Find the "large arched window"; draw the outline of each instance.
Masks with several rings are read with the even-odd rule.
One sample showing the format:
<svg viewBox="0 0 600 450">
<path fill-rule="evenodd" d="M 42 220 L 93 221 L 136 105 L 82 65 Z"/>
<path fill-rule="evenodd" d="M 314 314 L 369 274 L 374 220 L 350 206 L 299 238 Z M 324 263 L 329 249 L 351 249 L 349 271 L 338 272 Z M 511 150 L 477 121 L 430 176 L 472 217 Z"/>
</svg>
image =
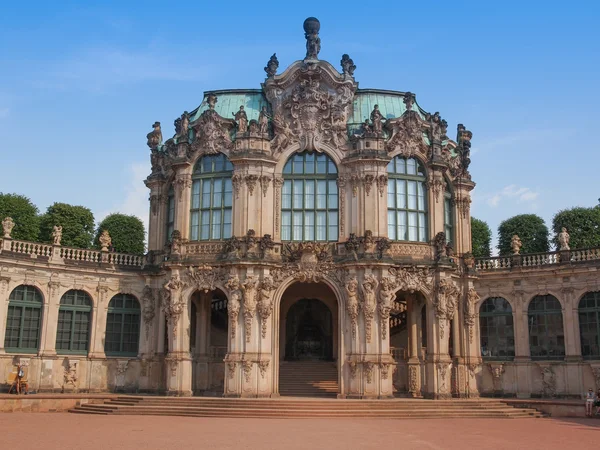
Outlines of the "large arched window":
<svg viewBox="0 0 600 450">
<path fill-rule="evenodd" d="M 327 155 L 304 152 L 293 156 L 285 164 L 283 171 L 284 183 L 282 193 L 282 206 L 281 237 L 282 241 L 338 241 L 338 204 L 337 169 L 334 163 Z"/>
<path fill-rule="evenodd" d="M 190 240 L 220 240 L 230 238 L 232 227 L 232 178 L 233 164 L 222 154 L 201 157 L 196 164 L 192 178 L 193 182 L 192 187 Z"/>
<path fill-rule="evenodd" d="M 483 358 L 487 360 L 510 360 L 514 359 L 515 353 L 514 327 L 513 322 L 512 308 L 508 301 L 501 297 L 490 297 L 481 304 L 479 312 L 481 353 Z"/>
<path fill-rule="evenodd" d="M 427 207 L 425 183 L 426 175 L 423 165 L 415 158 L 405 158 L 397 156 L 390 161 L 387 169 L 389 178 L 388 189 L 388 236 L 390 240 L 405 241 L 428 242 L 427 228 Z"/>
<path fill-rule="evenodd" d="M 43 299 L 39 290 L 32 286 L 21 285 L 15 288 L 11 293 L 9 297 L 8 311 L 4 345 L 7 352 L 24 353 L 37 353 L 39 346 Z"/>
<path fill-rule="evenodd" d="M 173 187 L 171 186 L 168 192 L 167 199 L 167 203 L 166 226 L 166 242 L 170 241 L 174 230 L 175 208 L 175 195 Z"/>
<path fill-rule="evenodd" d="M 579 321 L 581 345 L 581 351 L 584 359 L 600 359 L 600 291 L 586 293 L 581 299 L 578 306 L 579 316 Z"/>
<path fill-rule="evenodd" d="M 452 244 L 454 240 L 453 232 L 454 234 L 454 217 L 452 205 L 452 193 L 449 185 L 447 180 L 445 184 L 444 197 L 444 230 L 447 242 Z"/>
<path fill-rule="evenodd" d="M 563 325 L 562 310 L 560 303 L 553 295 L 538 295 L 531 300 L 528 309 L 528 322 L 531 360 L 544 360 L 563 359 L 565 354 L 565 349 Z"/>
<path fill-rule="evenodd" d="M 92 306 L 92 299 L 85 291 L 79 290 L 69 290 L 61 298 L 60 303 L 56 341 L 56 349 L 58 353 L 73 353 L 86 354 L 89 348 L 89 341 L 90 325 Z"/>
<path fill-rule="evenodd" d="M 117 294 L 111 300 L 108 307 L 105 342 L 105 354 L 108 356 L 136 356 L 138 352 L 138 348 L 140 328 L 140 305 L 136 298 L 128 294 Z"/>
</svg>

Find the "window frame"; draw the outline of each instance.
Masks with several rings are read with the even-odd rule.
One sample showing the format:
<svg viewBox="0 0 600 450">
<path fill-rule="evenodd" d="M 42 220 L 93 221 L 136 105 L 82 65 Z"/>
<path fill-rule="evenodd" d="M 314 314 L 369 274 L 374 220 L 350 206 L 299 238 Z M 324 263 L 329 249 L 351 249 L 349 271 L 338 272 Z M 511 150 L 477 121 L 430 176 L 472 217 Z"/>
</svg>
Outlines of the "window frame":
<svg viewBox="0 0 600 450">
<path fill-rule="evenodd" d="M 407 158 L 398 155 L 392 158 L 387 166 L 388 184 L 387 210 L 388 238 L 393 241 L 400 242 L 428 243 L 430 239 L 429 234 L 429 204 L 427 182 L 427 171 L 425 165 L 416 157 Z M 397 190 L 398 182 L 403 182 L 404 186 L 403 198 L 405 207 L 397 207 L 398 194 Z M 411 182 L 415 182 L 415 195 L 416 209 L 410 207 L 410 196 L 409 187 Z M 415 173 L 408 173 L 409 161 L 414 161 Z M 410 214 L 416 214 L 416 227 L 410 225 Z M 416 228 L 417 239 L 410 239 L 411 228 Z M 404 173 L 399 172 L 398 162 L 403 162 Z M 404 213 L 403 225 L 399 224 L 399 213 Z M 398 239 L 404 226 L 404 239 Z M 420 198 L 422 199 L 423 207 L 419 209 Z M 419 195 L 419 187 L 422 191 L 422 196 Z M 392 212 L 394 220 L 390 220 Z"/>
<path fill-rule="evenodd" d="M 7 312 L 4 344 L 5 352 L 11 353 L 35 354 L 39 352 L 41 337 L 42 324 L 44 319 L 43 311 L 44 299 L 43 295 L 37 287 L 26 285 L 19 285 L 12 290 L 9 297 Z M 27 318 L 26 310 L 36 311 L 39 316 L 35 319 L 38 323 L 37 328 L 36 343 L 35 347 L 23 347 L 23 342 L 25 339 L 30 340 L 30 337 L 24 338 L 25 326 L 25 322 Z M 17 330 L 17 338 L 18 344 L 16 347 L 6 345 L 9 338 L 9 330 L 15 328 L 9 326 L 11 318 L 11 311 L 15 311 L 17 308 L 20 312 L 20 316 L 18 317 L 19 323 Z M 12 298 L 20 292 L 24 292 L 23 297 L 25 298 L 30 293 L 35 300 L 18 299 Z M 30 327 L 26 329 L 30 331 L 34 329 Z"/>
<path fill-rule="evenodd" d="M 305 151 L 293 154 L 286 162 L 282 171 L 282 176 L 284 181 L 281 192 L 281 217 L 280 232 L 281 240 L 285 242 L 304 242 L 308 241 L 327 242 L 339 242 L 340 203 L 338 182 L 339 172 L 335 163 L 329 154 Z M 319 227 L 324 225 L 317 225 L 319 213 L 324 213 L 325 219 L 325 239 L 319 239 Z M 306 187 L 312 185 L 312 207 L 307 204 L 308 196 Z M 325 192 L 319 194 L 319 182 L 324 182 Z M 319 208 L 319 196 L 324 196 L 325 206 Z M 302 184 L 302 193 L 298 195 L 296 191 L 298 182 Z M 301 207 L 296 206 L 296 199 L 301 195 Z M 324 165 L 324 172 L 319 172 L 319 163 Z M 312 224 L 308 223 L 306 219 L 312 213 Z M 303 220 L 301 224 L 296 223 L 299 217 Z M 300 238 L 296 237 L 297 230 L 299 230 Z M 331 220 L 334 213 L 336 220 Z M 336 198 L 333 206 L 332 198 Z M 301 171 L 296 171 L 301 165 Z"/>
<path fill-rule="evenodd" d="M 167 197 L 166 208 L 166 213 L 165 234 L 166 232 L 165 242 L 170 243 L 174 229 L 175 219 L 175 194 L 173 186 L 171 185 L 168 191 Z"/>
<path fill-rule="evenodd" d="M 584 360 L 600 360 L 600 291 L 588 291 L 579 299 L 577 311 L 579 322 L 579 335 L 581 347 L 581 355 Z M 596 353 L 589 352 L 588 354 L 583 350 L 587 347 L 593 348 L 591 345 L 584 345 L 584 329 L 595 323 L 595 329 Z M 588 315 L 593 314 L 595 321 L 583 321 L 581 317 L 587 314 Z M 592 299 L 595 305 L 592 307 L 586 306 L 582 308 L 582 302 L 588 301 Z M 591 340 L 591 339 L 587 337 L 585 338 Z"/>
<path fill-rule="evenodd" d="M 234 166 L 222 152 L 215 155 L 205 155 L 197 160 L 192 176 L 192 186 L 190 202 L 190 228 L 189 237 L 190 241 L 221 241 L 229 239 L 232 235 L 233 215 L 233 193 L 232 178 Z M 210 187 L 208 208 L 204 204 L 206 194 L 204 191 L 205 181 L 209 182 Z M 215 206 L 216 198 L 214 189 L 217 182 L 221 184 L 220 192 L 218 196 L 220 206 Z M 215 226 L 213 222 L 218 211 L 220 215 L 220 224 Z M 205 161 L 210 161 L 211 171 L 204 171 Z M 208 237 L 203 239 L 203 225 L 208 227 Z M 208 213 L 208 224 L 204 225 L 202 218 L 204 213 Z M 222 162 L 223 170 L 215 170 L 216 162 Z M 198 207 L 193 207 L 197 196 Z M 214 230 L 218 225 L 218 238 Z M 229 212 L 229 222 L 224 221 Z M 197 218 L 197 226 L 193 223 Z"/>
<path fill-rule="evenodd" d="M 139 351 L 141 327 L 141 307 L 138 299 L 134 296 L 130 294 L 119 293 L 112 297 L 109 303 L 105 331 L 105 337 L 104 352 L 106 356 L 117 357 L 134 357 L 138 355 Z M 108 345 L 117 341 L 115 340 L 109 340 L 109 324 L 120 323 L 120 330 L 118 334 L 119 338 L 118 342 L 119 346 L 119 350 L 107 350 Z M 135 333 L 136 339 L 136 351 L 131 351 L 123 350 L 126 344 L 124 338 L 127 334 L 132 335 Z M 124 319 L 129 316 L 136 318 L 137 332 L 124 330 L 126 326 L 135 322 L 132 321 L 128 322 Z M 136 307 L 125 307 L 125 300 L 134 300 Z M 123 307 L 110 306 L 118 300 L 123 300 Z M 120 322 L 108 320 L 110 316 L 115 317 L 120 317 Z"/>
<path fill-rule="evenodd" d="M 549 361 L 564 360 L 566 353 L 565 336 L 564 319 L 562 311 L 562 306 L 559 300 L 554 296 L 550 294 L 544 295 L 537 295 L 533 297 L 529 303 L 527 312 L 529 345 L 530 353 L 530 357 L 532 361 Z M 548 342 L 550 337 L 548 331 L 550 323 L 548 318 L 553 316 L 557 317 L 560 316 L 560 325 L 562 334 L 562 355 L 551 356 L 547 355 L 534 355 L 534 349 L 545 348 L 538 342 L 541 336 L 543 342 Z M 544 334 L 539 334 L 532 335 L 532 326 L 538 327 L 543 326 L 545 330 Z M 559 308 L 551 309 L 547 309 L 547 300 L 554 300 Z M 543 301 L 543 309 L 531 309 L 539 301 Z M 559 346 L 559 342 L 558 338 L 560 334 L 555 335 L 557 349 Z M 537 342 L 534 346 L 532 337 L 535 337 Z M 543 317 L 543 323 L 539 319 Z M 538 319 L 532 320 L 536 316 Z"/>
<path fill-rule="evenodd" d="M 492 355 L 486 356 L 481 352 L 482 359 L 486 361 L 513 361 L 516 354 L 515 329 L 514 318 L 512 306 L 504 297 L 494 296 L 486 298 L 480 305 L 478 313 L 479 313 L 480 348 L 483 349 L 483 343 L 484 337 L 487 341 L 488 347 L 491 336 L 498 342 L 505 338 L 512 341 L 512 352 L 507 351 L 505 356 L 497 355 Z M 501 317 L 510 317 L 512 333 L 506 333 L 505 336 L 501 336 L 498 331 L 509 326 L 506 324 L 498 323 L 494 323 L 494 327 L 489 327 L 487 321 L 481 319 L 495 319 Z M 496 311 L 490 312 L 482 310 L 489 304 L 499 299 L 503 300 L 510 310 L 508 311 Z M 484 325 L 488 332 L 484 333 L 483 330 Z M 492 328 L 494 333 L 488 333 Z"/>
<path fill-rule="evenodd" d="M 443 194 L 444 204 L 444 231 L 446 238 L 447 243 L 452 245 L 454 241 L 455 217 L 454 209 L 452 200 L 453 196 L 450 186 L 447 180 L 445 180 L 445 189 Z"/>
<path fill-rule="evenodd" d="M 90 295 L 83 290 L 71 289 L 63 294 L 60 301 L 58 314 L 56 334 L 55 349 L 58 354 L 87 355 L 90 348 L 91 328 L 93 301 Z M 78 316 L 87 316 L 87 327 L 85 343 L 85 350 L 73 349 L 75 341 L 76 326 Z M 69 337 L 67 349 L 59 348 L 59 337 L 60 333 L 66 331 L 61 329 L 61 312 L 71 312 L 72 314 L 69 324 Z M 75 302 L 79 296 L 88 301 L 88 305 L 65 304 L 63 301 L 69 293 L 75 293 Z M 63 320 L 62 323 L 67 322 Z"/>
</svg>

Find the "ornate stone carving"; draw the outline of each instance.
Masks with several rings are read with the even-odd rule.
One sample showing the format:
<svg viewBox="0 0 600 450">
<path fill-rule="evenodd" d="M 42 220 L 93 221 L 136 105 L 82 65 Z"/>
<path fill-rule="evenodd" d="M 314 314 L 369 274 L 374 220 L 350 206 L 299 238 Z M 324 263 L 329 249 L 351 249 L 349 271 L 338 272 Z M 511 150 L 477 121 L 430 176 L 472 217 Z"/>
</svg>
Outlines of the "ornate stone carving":
<svg viewBox="0 0 600 450">
<path fill-rule="evenodd" d="M 2 222 L 3 231 L 3 235 L 5 239 L 10 239 L 12 231 L 15 225 L 14 220 L 10 217 L 6 217 Z"/>
<path fill-rule="evenodd" d="M 53 241 L 53 245 L 59 246 L 61 245 L 62 233 L 62 226 L 57 226 L 56 224 L 53 228 L 52 235 Z"/>
<path fill-rule="evenodd" d="M 418 370 L 417 366 L 411 365 L 410 364 L 409 368 L 408 382 L 409 380 L 409 392 L 412 397 L 418 397 L 420 394 L 420 386 L 418 378 Z"/>
<path fill-rule="evenodd" d="M 189 266 L 187 272 L 187 276 L 190 285 L 194 285 L 198 291 L 200 290 L 206 293 L 217 289 L 217 285 L 223 278 L 222 268 L 214 267 L 204 264 L 199 266 Z"/>
<path fill-rule="evenodd" d="M 464 318 L 465 324 L 469 330 L 469 340 L 472 344 L 474 333 L 474 329 L 476 316 L 475 307 L 479 301 L 480 297 L 474 288 L 469 288 L 466 298 L 466 302 L 464 310 Z"/>
<path fill-rule="evenodd" d="M 348 75 L 352 77 L 353 77 L 356 66 L 353 61 L 349 56 L 348 54 L 344 54 L 343 53 L 342 58 L 340 63 L 342 68 L 342 72 L 344 75 Z"/>
<path fill-rule="evenodd" d="M 401 156 L 408 158 L 420 153 L 426 156 L 428 149 L 423 138 L 423 133 L 426 129 L 427 125 L 421 118 L 417 112 L 412 110 L 412 106 L 414 102 L 414 95 L 410 93 L 406 93 L 404 99 L 405 104 L 408 110 L 398 118 L 389 119 L 386 121 L 385 128 L 391 136 L 385 144 L 385 148 L 388 153 L 397 153 Z"/>
<path fill-rule="evenodd" d="M 353 256 L 354 260 L 358 261 L 358 253 L 360 246 L 360 240 L 356 235 L 355 233 L 350 233 L 349 237 L 345 243 L 344 245 L 347 252 L 351 254 Z"/>
<path fill-rule="evenodd" d="M 262 360 L 258 362 L 258 365 L 261 377 L 263 379 L 265 378 L 267 370 L 269 366 L 269 360 Z"/>
<path fill-rule="evenodd" d="M 239 279 L 236 274 L 232 276 L 230 276 L 225 286 L 229 293 L 229 297 L 227 305 L 228 315 L 230 320 L 231 328 L 231 339 L 235 339 L 237 328 L 237 322 L 239 314 L 241 307 L 241 300 L 242 294 Z"/>
<path fill-rule="evenodd" d="M 388 269 L 389 275 L 394 278 L 395 282 L 399 289 L 413 293 L 416 291 L 420 291 L 426 293 L 431 291 L 433 281 L 430 268 L 405 267 L 401 268 L 392 268 Z"/>
<path fill-rule="evenodd" d="M 470 205 L 472 201 L 470 197 L 471 196 L 465 195 L 461 196 L 457 196 L 452 199 L 452 204 L 456 205 L 463 218 L 467 218 L 468 215 L 470 211 Z"/>
<path fill-rule="evenodd" d="M 279 63 L 275 52 L 270 58 L 264 70 L 265 71 L 268 78 L 272 78 L 276 75 L 279 65 Z"/>
<path fill-rule="evenodd" d="M 234 378 L 236 369 L 237 363 L 236 361 L 230 361 L 227 361 L 227 363 L 229 379 L 233 379 Z"/>
<path fill-rule="evenodd" d="M 446 255 L 446 246 L 447 242 L 446 240 L 446 236 L 444 232 L 438 232 L 435 236 L 433 240 L 433 244 L 435 248 L 435 260 L 438 261 L 442 260 Z"/>
<path fill-rule="evenodd" d="M 377 241 L 376 245 L 377 253 L 379 259 L 383 258 L 391 247 L 391 242 L 389 238 L 385 237 L 380 237 Z"/>
<path fill-rule="evenodd" d="M 101 246 L 101 251 L 105 252 L 109 250 L 109 248 L 112 244 L 112 240 L 107 230 L 103 230 L 99 238 L 99 242 Z"/>
<path fill-rule="evenodd" d="M 557 391 L 556 380 L 556 376 L 553 364 L 544 364 L 540 363 L 538 365 L 541 371 L 542 379 L 542 397 L 556 397 Z"/>
<path fill-rule="evenodd" d="M 354 339 L 356 337 L 357 325 L 358 314 L 359 310 L 358 291 L 358 279 L 354 276 L 348 280 L 345 287 L 347 294 L 347 299 L 346 308 L 351 321 L 352 335 Z"/>
<path fill-rule="evenodd" d="M 516 234 L 512 236 L 511 241 L 511 246 L 513 253 L 513 255 L 518 255 L 520 254 L 520 250 L 522 246 L 522 243 L 518 235 L 516 235 Z"/>
<path fill-rule="evenodd" d="M 267 111 L 267 107 L 263 106 L 259 115 L 258 124 L 259 129 L 259 133 L 263 135 L 268 134 L 268 125 L 270 116 L 269 115 Z"/>
<path fill-rule="evenodd" d="M 179 275 L 173 275 L 170 280 L 166 282 L 161 292 L 161 305 L 167 321 L 172 326 L 172 334 L 174 338 L 176 336 L 179 319 L 185 306 L 185 301 L 181 299 L 181 291 L 184 286 L 184 282 L 180 279 Z"/>
<path fill-rule="evenodd" d="M 318 54 L 320 51 L 321 46 L 321 42 L 318 34 L 320 29 L 320 23 L 317 18 L 312 17 L 308 17 L 304 22 L 303 27 L 305 32 L 306 44 L 306 51 L 307 49 L 305 60 L 318 60 Z"/>
<path fill-rule="evenodd" d="M 245 378 L 246 383 L 249 383 L 251 378 L 253 362 L 248 360 L 243 360 L 242 363 L 242 367 L 244 375 L 244 380 Z"/>
<path fill-rule="evenodd" d="M 429 177 L 425 187 L 433 192 L 436 203 L 439 203 L 440 195 L 444 190 L 445 185 L 443 180 L 436 177 L 433 175 Z"/>
<path fill-rule="evenodd" d="M 273 182 L 275 190 L 275 229 L 276 237 L 278 237 L 280 233 L 280 217 L 281 209 L 280 204 L 281 206 L 281 188 L 285 182 L 283 178 L 274 177 Z"/>
<path fill-rule="evenodd" d="M 156 303 L 156 299 L 155 290 L 146 284 L 143 290 L 141 298 L 142 302 L 142 317 L 144 321 L 145 327 L 145 334 L 146 340 L 148 340 L 150 328 L 153 320 L 155 316 Z"/>
<path fill-rule="evenodd" d="M 251 338 L 253 319 L 256 313 L 257 303 L 256 299 L 259 281 L 252 275 L 246 277 L 241 286 L 243 294 L 244 313 L 245 325 L 245 332 L 246 342 L 250 342 Z"/>
<path fill-rule="evenodd" d="M 209 94 L 207 98 L 209 109 L 203 112 L 197 120 L 192 123 L 192 127 L 195 132 L 195 138 L 192 144 L 192 148 L 193 152 L 200 151 L 205 154 L 216 154 L 225 149 L 231 149 L 233 145 L 230 134 L 235 125 L 234 119 L 226 119 L 220 116 L 214 109 L 218 98 L 213 94 Z"/>
<path fill-rule="evenodd" d="M 272 178 L 268 175 L 260 175 L 258 179 L 258 180 L 260 184 L 263 195 L 263 198 L 267 196 L 268 189 Z"/>
<path fill-rule="evenodd" d="M 350 177 L 350 182 L 352 189 L 352 193 L 353 197 L 356 197 L 358 193 L 358 188 L 360 180 L 359 176 L 353 173 Z"/>
<path fill-rule="evenodd" d="M 180 138 L 182 142 L 187 142 L 188 138 L 190 119 L 188 111 L 184 111 L 181 116 L 179 120 L 179 128 L 176 124 L 176 137 Z"/>
<path fill-rule="evenodd" d="M 259 177 L 257 175 L 251 174 L 247 174 L 244 179 L 246 184 L 248 188 L 249 195 L 252 196 L 257 182 Z"/>
<path fill-rule="evenodd" d="M 382 277 L 380 285 L 380 289 L 378 298 L 379 302 L 378 305 L 382 340 L 387 339 L 387 331 L 389 327 L 389 323 L 388 323 L 395 296 L 396 285 L 394 280 L 389 277 Z"/>
<path fill-rule="evenodd" d="M 147 134 L 147 144 L 149 148 L 154 150 L 159 147 L 162 143 L 162 135 L 160 122 L 156 122 L 152 125 L 153 131 Z"/>
<path fill-rule="evenodd" d="M 452 365 L 452 363 L 438 362 L 436 366 L 438 371 L 439 380 L 438 385 L 438 393 L 443 396 L 447 395 L 449 392 L 448 376 L 449 374 L 448 370 Z"/>
<path fill-rule="evenodd" d="M 239 198 L 239 194 L 240 190 L 243 180 L 243 175 L 242 175 L 238 173 L 234 173 L 231 178 L 233 190 L 234 190 L 236 199 Z"/>
<path fill-rule="evenodd" d="M 356 377 L 358 364 L 354 361 L 348 361 L 348 365 L 350 370 L 351 379 L 355 379 Z"/>
<path fill-rule="evenodd" d="M 383 195 L 385 191 L 385 187 L 387 186 L 388 182 L 388 176 L 383 174 L 377 176 L 376 181 L 377 186 L 380 197 L 383 197 Z"/>
<path fill-rule="evenodd" d="M 265 234 L 259 241 L 258 245 L 260 252 L 261 258 L 269 257 L 272 256 L 275 244 L 270 234 Z"/>
<path fill-rule="evenodd" d="M 192 188 L 192 183 L 191 174 L 181 174 L 176 177 L 173 184 L 177 193 L 177 197 L 180 203 L 183 199 L 183 194 L 184 190 Z"/>
<path fill-rule="evenodd" d="M 594 378 L 597 390 L 598 389 L 600 389 L 600 367 L 598 366 L 591 366 L 591 368 Z"/>
<path fill-rule="evenodd" d="M 307 242 L 288 244 L 285 248 L 288 254 L 286 257 L 289 261 L 279 268 L 273 270 L 272 274 L 276 283 L 279 283 L 290 276 L 300 282 L 317 283 L 322 281 L 324 277 L 331 275 L 337 270 L 335 265 L 332 261 L 330 253 L 330 245 L 327 243 Z"/>
<path fill-rule="evenodd" d="M 376 104 L 370 116 L 372 125 L 372 130 L 373 134 L 377 137 L 383 137 L 383 123 L 385 120 L 385 118 L 380 111 L 378 105 Z"/>
<path fill-rule="evenodd" d="M 173 230 L 169 244 L 169 248 L 170 256 L 174 256 L 176 257 L 180 255 L 181 253 L 181 247 L 183 239 L 182 238 L 181 232 L 178 230 Z"/>
<path fill-rule="evenodd" d="M 267 322 L 273 310 L 272 293 L 276 288 L 272 277 L 266 276 L 261 280 L 259 287 L 259 298 L 257 307 L 261 320 L 262 327 L 261 328 L 261 333 L 263 340 L 266 336 L 267 328 Z"/>
<path fill-rule="evenodd" d="M 443 278 L 439 282 L 433 304 L 434 306 L 439 325 L 440 333 L 440 338 L 444 338 L 444 331 L 446 320 L 452 320 L 458 303 L 458 299 L 460 294 L 460 290 L 452 280 L 447 278 Z"/>
<path fill-rule="evenodd" d="M 562 251 L 570 250 L 569 242 L 570 238 L 569 233 L 568 233 L 566 228 L 562 226 L 561 231 L 558 235 L 559 250 Z"/>
<path fill-rule="evenodd" d="M 488 367 L 492 375 L 494 391 L 502 391 L 502 377 L 505 371 L 504 363 L 489 363 Z"/>
<path fill-rule="evenodd" d="M 426 120 L 429 124 L 429 128 L 428 132 L 430 140 L 432 144 L 441 144 L 442 140 L 446 137 L 447 126 L 447 122 L 441 118 L 439 112 L 435 112 L 433 115 L 429 114 L 426 114 Z"/>
<path fill-rule="evenodd" d="M 364 363 L 364 372 L 366 377 L 366 381 L 368 385 L 369 384 L 372 383 L 373 379 L 373 375 L 374 363 L 370 361 L 368 361 Z"/>
<path fill-rule="evenodd" d="M 234 113 L 232 113 L 234 117 L 236 124 L 238 133 L 246 133 L 248 126 L 248 118 L 243 105 L 242 104 L 239 108 L 238 112 Z"/>
<path fill-rule="evenodd" d="M 368 255 L 373 255 L 376 251 L 376 241 L 371 230 L 365 230 L 365 234 L 360 240 L 361 243 L 363 247 L 364 253 Z"/>
<path fill-rule="evenodd" d="M 63 391 L 68 385 L 72 385 L 75 390 L 77 388 L 78 374 L 78 370 L 79 362 L 78 360 L 66 359 L 63 366 L 64 370 L 63 377 Z"/>
<path fill-rule="evenodd" d="M 388 379 L 389 371 L 390 364 L 382 362 L 379 364 L 381 376 L 382 380 L 386 380 Z"/>
<path fill-rule="evenodd" d="M 375 179 L 375 177 L 371 174 L 365 174 L 362 180 L 366 195 L 367 196 L 369 196 L 371 191 L 372 186 Z"/>
<path fill-rule="evenodd" d="M 373 274 L 368 274 L 364 279 L 361 285 L 362 303 L 362 308 L 365 319 L 365 324 L 366 342 L 371 343 L 372 326 L 372 322 L 377 304 L 376 297 L 376 291 L 379 283 Z"/>
<path fill-rule="evenodd" d="M 339 221 L 340 233 L 343 237 L 345 234 L 345 188 L 347 180 L 347 177 L 341 174 L 336 181 L 337 185 L 339 189 Z"/>
</svg>

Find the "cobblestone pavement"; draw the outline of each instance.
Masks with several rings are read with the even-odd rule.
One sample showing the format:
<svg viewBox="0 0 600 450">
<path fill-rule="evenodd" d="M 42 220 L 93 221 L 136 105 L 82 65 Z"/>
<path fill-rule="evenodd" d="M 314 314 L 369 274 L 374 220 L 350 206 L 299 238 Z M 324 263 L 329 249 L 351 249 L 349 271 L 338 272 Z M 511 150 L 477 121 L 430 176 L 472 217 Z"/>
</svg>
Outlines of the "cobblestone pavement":
<svg viewBox="0 0 600 450">
<path fill-rule="evenodd" d="M 126 449 L 160 450 L 211 449 L 283 449 L 287 450 L 300 449 L 465 449 L 565 449 L 596 448 L 600 434 L 600 421 L 591 419 L 469 419 L 400 420 L 356 419 L 211 419 L 200 418 L 139 416 L 91 416 L 60 413 L 0 413 L 1 448 L 25 450 L 34 449 L 86 450 L 105 449 L 115 450 Z"/>
</svg>

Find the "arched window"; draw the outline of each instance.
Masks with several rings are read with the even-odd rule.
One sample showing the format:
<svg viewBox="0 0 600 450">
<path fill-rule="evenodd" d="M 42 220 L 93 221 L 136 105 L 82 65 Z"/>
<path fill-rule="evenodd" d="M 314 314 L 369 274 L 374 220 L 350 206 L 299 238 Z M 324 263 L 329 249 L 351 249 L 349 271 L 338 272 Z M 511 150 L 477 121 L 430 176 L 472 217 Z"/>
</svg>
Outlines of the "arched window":
<svg viewBox="0 0 600 450">
<path fill-rule="evenodd" d="M 335 164 L 327 155 L 304 152 L 293 156 L 285 164 L 283 171 L 284 183 L 282 193 L 281 239 L 285 241 L 338 241 L 338 192 L 337 181 L 338 173 Z"/>
<path fill-rule="evenodd" d="M 481 304 L 479 312 L 481 353 L 483 358 L 487 360 L 510 360 L 514 359 L 515 353 L 514 327 L 512 310 L 511 306 L 507 300 L 501 297 L 490 297 Z"/>
<path fill-rule="evenodd" d="M 454 217 L 452 205 L 452 193 L 449 185 L 446 180 L 445 186 L 444 197 L 444 230 L 447 242 L 451 244 L 454 240 Z"/>
<path fill-rule="evenodd" d="M 581 345 L 581 351 L 584 359 L 600 359 L 600 291 L 586 293 L 581 299 L 578 306 L 579 316 L 579 321 Z"/>
<path fill-rule="evenodd" d="M 405 241 L 428 242 L 427 228 L 427 208 L 425 184 L 426 180 L 426 174 L 423 165 L 415 158 L 405 158 L 397 156 L 390 161 L 387 169 L 389 178 L 388 187 L 388 236 L 390 240 Z"/>
<path fill-rule="evenodd" d="M 231 238 L 232 212 L 232 178 L 233 164 L 222 154 L 201 157 L 196 164 L 192 178 L 193 182 L 192 187 L 190 240 L 219 240 Z"/>
<path fill-rule="evenodd" d="M 7 352 L 24 353 L 37 353 L 39 346 L 39 340 L 40 334 L 43 299 L 39 290 L 32 286 L 21 285 L 15 288 L 11 293 L 9 297 L 8 311 L 4 345 Z"/>
<path fill-rule="evenodd" d="M 528 309 L 528 320 L 531 360 L 544 360 L 563 359 L 565 354 L 564 334 L 563 327 L 562 309 L 559 301 L 553 295 L 538 295 L 531 300 Z"/>
<path fill-rule="evenodd" d="M 174 229 L 175 207 L 175 196 L 173 187 L 171 186 L 168 192 L 167 201 L 166 227 L 166 242 L 170 242 Z"/>
<path fill-rule="evenodd" d="M 108 356 L 136 356 L 138 352 L 138 348 L 140 327 L 140 305 L 136 298 L 128 294 L 117 294 L 111 300 L 108 307 L 105 342 L 105 354 Z"/>
<path fill-rule="evenodd" d="M 89 295 L 85 291 L 79 290 L 69 290 L 61 298 L 60 303 L 56 341 L 56 349 L 58 353 L 72 353 L 87 354 L 89 347 L 89 341 L 90 325 L 92 306 L 92 301 Z"/>
</svg>

